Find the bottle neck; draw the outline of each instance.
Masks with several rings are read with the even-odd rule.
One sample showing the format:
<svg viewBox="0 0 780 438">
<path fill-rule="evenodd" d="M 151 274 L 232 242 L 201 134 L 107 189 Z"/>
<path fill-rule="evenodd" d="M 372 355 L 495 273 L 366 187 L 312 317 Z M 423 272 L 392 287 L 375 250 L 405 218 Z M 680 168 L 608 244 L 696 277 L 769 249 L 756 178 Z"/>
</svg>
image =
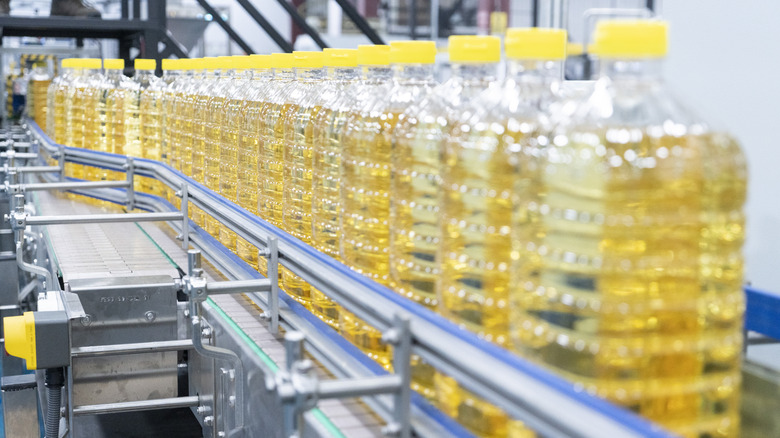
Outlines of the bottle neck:
<svg viewBox="0 0 780 438">
<path fill-rule="evenodd" d="M 253 69 L 252 80 L 256 81 L 263 80 L 274 79 L 274 69 L 269 69 L 264 68 L 262 69 Z"/>
<path fill-rule="evenodd" d="M 203 75 L 203 79 L 208 80 L 214 79 L 218 79 L 219 78 L 221 73 L 220 70 L 215 69 L 213 70 L 209 69 L 205 70 L 205 71 Z"/>
<path fill-rule="evenodd" d="M 110 69 L 106 71 L 106 75 L 108 79 L 113 80 L 117 80 L 121 79 L 123 75 L 122 70 L 114 69 Z"/>
<path fill-rule="evenodd" d="M 609 78 L 613 83 L 618 84 L 625 83 L 630 84 L 634 84 L 638 82 L 661 82 L 662 62 L 660 59 L 646 59 L 602 59 L 599 71 L 599 78 Z"/>
<path fill-rule="evenodd" d="M 395 81 L 400 84 L 407 84 L 411 85 L 416 84 L 430 84 L 434 83 L 434 64 L 396 64 L 393 67 Z"/>
<path fill-rule="evenodd" d="M 149 82 L 155 75 L 153 70 L 136 70 L 136 76 L 137 80 L 147 82 Z"/>
<path fill-rule="evenodd" d="M 477 86 L 485 85 L 486 86 L 490 83 L 496 81 L 497 77 L 498 65 L 495 63 L 482 63 L 478 64 L 452 64 L 452 77 L 459 81 Z"/>
<path fill-rule="evenodd" d="M 541 86 L 548 87 L 563 80 L 563 61 L 539 60 L 509 60 L 507 63 L 507 72 L 506 77 L 508 81 L 512 81 L 533 86 Z"/>
<path fill-rule="evenodd" d="M 295 68 L 294 71 L 296 81 L 303 82 L 319 81 L 325 78 L 325 73 L 323 68 Z"/>
<path fill-rule="evenodd" d="M 250 80 L 252 79 L 254 74 L 254 70 L 252 69 L 245 69 L 243 70 L 239 70 L 238 73 L 238 77 L 241 79 L 246 80 Z"/>
<path fill-rule="evenodd" d="M 327 67 L 327 78 L 332 81 L 341 82 L 351 82 L 356 80 L 360 77 L 360 73 L 357 67 Z"/>
<path fill-rule="evenodd" d="M 273 76 L 274 80 L 287 81 L 291 80 L 295 78 L 295 71 L 291 68 L 275 68 L 273 71 Z"/>
<path fill-rule="evenodd" d="M 379 66 L 363 66 L 362 69 L 363 78 L 366 82 L 377 83 L 385 83 L 391 81 L 393 76 L 393 71 L 391 67 L 386 65 Z"/>
</svg>

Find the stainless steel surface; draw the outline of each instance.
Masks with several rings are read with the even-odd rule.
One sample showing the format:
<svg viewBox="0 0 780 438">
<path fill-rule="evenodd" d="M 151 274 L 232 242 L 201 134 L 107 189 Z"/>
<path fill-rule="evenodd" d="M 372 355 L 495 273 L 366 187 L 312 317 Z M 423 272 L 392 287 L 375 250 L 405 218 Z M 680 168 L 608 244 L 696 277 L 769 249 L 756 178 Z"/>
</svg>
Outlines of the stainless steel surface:
<svg viewBox="0 0 780 438">
<path fill-rule="evenodd" d="M 86 189 L 109 188 L 124 188 L 128 187 L 127 181 L 105 181 L 83 182 L 72 182 L 35 183 L 24 184 L 24 188 L 25 192 L 52 190 L 75 190 Z"/>
<path fill-rule="evenodd" d="M 129 213 L 125 214 L 119 213 L 114 214 L 76 215 L 71 215 L 28 217 L 27 222 L 29 226 L 46 225 L 64 225 L 87 224 L 134 222 L 162 222 L 167 221 L 182 220 L 182 213 Z"/>
<path fill-rule="evenodd" d="M 5 437 L 22 438 L 40 438 L 40 433 L 38 411 L 38 402 L 35 388 L 15 391 L 2 391 L 2 400 Z"/>
<path fill-rule="evenodd" d="M 184 340 L 164 341 L 122 344 L 99 346 L 92 346 L 76 347 L 71 349 L 71 356 L 75 358 L 84 357 L 112 356 L 117 355 L 145 353 L 153 352 L 176 351 L 188 350 L 194 348 L 191 340 L 185 338 Z"/>
<path fill-rule="evenodd" d="M 75 406 L 73 409 L 73 414 L 78 416 L 110 413 L 129 412 L 143 410 L 168 409 L 183 407 L 193 407 L 198 405 L 200 399 L 196 396 L 190 396 L 186 397 L 175 397 L 162 399 L 148 400 L 130 402 Z"/>
</svg>

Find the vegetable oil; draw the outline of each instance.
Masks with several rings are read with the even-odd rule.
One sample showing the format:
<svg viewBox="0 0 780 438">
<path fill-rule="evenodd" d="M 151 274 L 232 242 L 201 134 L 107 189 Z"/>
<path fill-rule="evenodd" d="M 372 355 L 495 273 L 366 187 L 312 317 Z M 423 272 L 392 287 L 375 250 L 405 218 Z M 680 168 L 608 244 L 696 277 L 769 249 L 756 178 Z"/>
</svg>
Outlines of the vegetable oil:
<svg viewBox="0 0 780 438">
<path fill-rule="evenodd" d="M 258 214 L 261 218 L 278 227 L 282 228 L 283 172 L 283 158 L 284 124 L 280 122 L 284 117 L 288 108 L 286 104 L 287 96 L 297 85 L 293 68 L 292 54 L 271 54 L 275 74 L 272 87 L 276 89 L 270 96 L 261 109 L 258 122 L 260 135 L 259 146 Z M 259 263 L 261 273 L 266 274 L 265 260 L 261 259 Z M 280 276 L 283 277 L 285 271 L 280 271 Z"/>
<path fill-rule="evenodd" d="M 222 138 L 221 133 L 225 117 L 224 106 L 228 98 L 229 91 L 235 79 L 234 61 L 232 57 L 224 56 L 217 58 L 219 77 L 214 83 L 208 94 L 203 114 L 204 134 L 202 147 L 204 152 L 203 158 L 204 184 L 214 192 L 219 192 L 219 179 L 221 142 Z M 207 215 L 205 219 L 205 230 L 214 237 L 218 239 L 220 235 L 220 223 L 214 218 Z"/>
<path fill-rule="evenodd" d="M 184 93 L 192 78 L 191 60 L 187 59 L 179 59 L 173 68 L 178 69 L 179 73 L 175 79 L 168 87 L 165 97 L 165 116 L 167 121 L 166 126 L 165 144 L 167 145 L 167 162 L 174 170 L 182 170 L 181 165 L 182 156 L 181 143 L 181 131 L 182 127 L 181 110 L 183 105 Z"/>
<path fill-rule="evenodd" d="M 140 132 L 141 156 L 147 159 L 160 161 L 162 156 L 163 96 L 166 85 L 162 80 L 155 75 L 156 60 L 150 59 L 135 59 L 135 66 L 136 74 L 135 79 L 139 86 Z M 161 182 L 149 177 L 140 177 L 140 190 L 158 196 L 163 195 L 163 186 Z"/>
<path fill-rule="evenodd" d="M 739 437 L 740 369 L 744 304 L 742 286 L 746 163 L 738 144 L 726 135 L 711 131 L 665 91 L 660 75 L 660 62 L 667 50 L 666 23 L 657 20 L 605 20 L 597 24 L 592 52 L 601 57 L 600 78 L 591 97 L 552 131 L 539 135 L 522 164 L 538 169 L 518 182 L 519 201 L 513 227 L 518 255 L 512 292 L 513 334 L 519 351 L 597 394 L 626 407 L 685 437 Z"/>
<path fill-rule="evenodd" d="M 187 82 L 182 87 L 181 100 L 177 102 L 177 115 L 179 122 L 179 127 L 176 142 L 180 151 L 180 169 L 185 175 L 195 178 L 192 166 L 193 162 L 193 120 L 198 89 L 207 72 L 205 59 L 198 58 L 187 61 L 190 65 L 190 75 Z"/>
<path fill-rule="evenodd" d="M 312 152 L 312 120 L 317 114 L 320 108 L 318 98 L 324 86 L 323 52 L 293 52 L 296 79 L 295 86 L 287 96 L 284 115 L 278 122 L 284 125 L 282 149 L 283 153 L 283 229 L 295 237 L 308 243 L 311 235 L 311 184 Z M 283 287 L 292 297 L 310 309 L 312 304 L 310 286 L 299 277 L 282 267 L 283 273 Z"/>
<path fill-rule="evenodd" d="M 54 139 L 57 144 L 66 144 L 67 140 L 67 124 L 68 114 L 70 110 L 70 103 L 68 100 L 70 86 L 75 77 L 79 72 L 80 67 L 78 67 L 79 60 L 74 58 L 63 59 L 62 66 L 63 72 L 59 79 L 53 82 L 54 89 L 53 92 L 54 112 L 52 120 L 52 134 Z"/>
<path fill-rule="evenodd" d="M 433 90 L 433 69 L 436 53 L 435 43 L 428 41 L 401 41 L 391 43 L 391 61 L 394 65 L 394 86 L 385 93 L 374 95 L 363 104 L 350 119 L 343 147 L 341 166 L 342 170 L 340 207 L 342 216 L 340 250 L 342 261 L 353 269 L 384 285 L 389 284 L 389 228 L 392 145 L 395 130 L 404 109 L 421 101 Z M 345 313 L 341 322 L 346 337 L 354 340 L 385 367 L 389 367 L 389 349 L 374 339 L 378 332 L 353 316 Z"/>
<path fill-rule="evenodd" d="M 108 89 L 110 89 L 109 76 L 104 74 L 86 91 L 87 95 L 87 105 L 95 109 L 91 113 L 91 117 L 86 118 L 84 128 L 84 141 L 86 148 L 103 152 L 109 152 L 108 147 L 108 138 L 105 131 L 107 125 L 106 98 Z M 109 179 L 109 171 L 96 167 L 86 167 L 85 178 L 89 180 L 102 180 Z M 103 62 L 103 67 L 107 73 L 111 62 L 116 60 L 106 59 Z M 123 63 L 122 59 L 117 61 Z"/>
<path fill-rule="evenodd" d="M 33 68 L 29 76 L 27 106 L 28 113 L 45 133 L 47 131 L 47 115 L 49 107 L 47 105 L 48 90 L 51 84 L 52 80 L 45 62 L 38 62 L 33 65 Z"/>
<path fill-rule="evenodd" d="M 66 140 L 69 146 L 83 148 L 85 147 L 84 134 L 87 121 L 94 118 L 94 108 L 90 101 L 90 88 L 94 87 L 99 80 L 102 64 L 100 59 L 87 58 L 79 60 L 79 69 L 68 89 L 69 112 L 67 122 Z M 65 175 L 69 177 L 80 179 L 85 179 L 86 174 L 84 165 L 72 163 L 66 163 Z"/>
<path fill-rule="evenodd" d="M 237 202 L 239 206 L 256 215 L 258 214 L 257 201 L 258 180 L 259 132 L 259 113 L 271 90 L 270 85 L 274 77 L 271 59 L 271 55 L 250 55 L 250 65 L 253 70 L 252 79 L 248 85 L 248 89 L 238 124 L 237 195 Z M 259 271 L 257 248 L 237 235 L 236 247 L 237 255 Z"/>
<path fill-rule="evenodd" d="M 217 58 L 205 58 L 204 67 L 206 71 L 202 79 L 198 82 L 196 91 L 192 94 L 192 113 L 189 123 L 191 130 L 192 172 L 191 177 L 201 183 L 205 183 L 205 164 L 204 157 L 206 150 L 207 120 L 209 116 L 209 104 L 216 85 L 220 78 L 222 61 Z M 193 220 L 202 228 L 206 229 L 206 217 L 203 211 L 193 206 Z"/>
<path fill-rule="evenodd" d="M 440 239 L 438 222 L 439 214 L 439 163 L 441 144 L 450 126 L 461 114 L 461 110 L 497 79 L 497 64 L 500 59 L 500 39 L 496 37 L 453 36 L 448 39 L 452 76 L 417 104 L 408 108 L 397 128 L 393 158 L 394 177 L 392 187 L 390 257 L 391 287 L 398 293 L 433 310 L 439 306 L 436 288 L 438 276 L 437 252 Z M 435 396 L 434 369 L 418 359 L 413 367 L 413 388 L 430 399 Z"/>
<path fill-rule="evenodd" d="M 313 239 L 313 219 L 315 211 L 323 212 L 323 207 L 320 203 L 322 198 L 323 190 L 328 190 L 337 196 L 338 185 L 333 185 L 334 181 L 325 179 L 325 174 L 321 170 L 333 170 L 338 177 L 339 160 L 332 155 L 326 156 L 327 152 L 333 152 L 333 146 L 326 146 L 322 143 L 327 140 L 326 130 L 330 129 L 335 130 L 339 127 L 332 125 L 334 122 L 343 127 L 343 116 L 341 122 L 334 120 L 334 104 L 345 95 L 352 95 L 348 91 L 357 81 L 360 77 L 360 71 L 357 67 L 358 59 L 358 51 L 354 49 L 325 49 L 323 52 L 327 78 L 314 105 L 320 110 L 312 114 L 309 122 L 311 134 L 306 136 L 306 148 L 311 150 L 312 155 L 311 170 L 312 180 L 310 189 L 312 198 L 309 203 L 311 207 L 311 218 L 306 229 L 308 233 L 308 241 L 316 246 Z M 321 319 L 335 329 L 339 329 L 339 307 L 323 293 L 311 287 L 312 311 Z M 317 180 L 315 189 L 314 174 L 318 169 Z"/>
<path fill-rule="evenodd" d="M 232 61 L 235 72 L 234 78 L 225 93 L 227 97 L 223 106 L 223 115 L 220 144 L 219 171 L 219 192 L 224 198 L 237 203 L 239 136 L 240 123 L 246 101 L 246 90 L 252 80 L 253 71 L 250 56 L 235 56 Z M 236 233 L 226 227 L 219 227 L 219 239 L 222 244 L 236 253 Z"/>
<path fill-rule="evenodd" d="M 454 122 L 441 150 L 440 173 L 440 204 L 439 309 L 442 315 L 490 341 L 506 347 L 509 340 L 509 271 L 512 261 L 511 235 L 510 231 L 515 180 L 519 172 L 518 157 L 525 138 L 536 134 L 540 111 L 544 112 L 556 96 L 554 92 L 562 78 L 562 60 L 565 56 L 566 32 L 561 30 L 539 29 L 509 29 L 504 42 L 508 59 L 507 78 L 501 86 L 488 91 L 470 105 L 461 106 L 462 117 Z M 457 414 L 456 418 L 476 433 L 482 434 L 479 424 L 507 425 L 509 420 L 499 409 L 459 387 L 452 378 L 436 375 L 436 386 L 440 407 Z"/>
<path fill-rule="evenodd" d="M 162 102 L 161 125 L 160 135 L 161 153 L 160 161 L 166 164 L 171 165 L 173 155 L 171 150 L 172 146 L 172 132 L 175 121 L 174 103 L 179 82 L 183 74 L 183 64 L 181 59 L 162 59 L 162 66 L 163 73 L 162 80 L 165 85 L 162 95 Z M 166 200 L 171 203 L 178 209 L 180 208 L 180 200 L 175 194 L 177 190 L 171 190 L 162 185 Z"/>
</svg>

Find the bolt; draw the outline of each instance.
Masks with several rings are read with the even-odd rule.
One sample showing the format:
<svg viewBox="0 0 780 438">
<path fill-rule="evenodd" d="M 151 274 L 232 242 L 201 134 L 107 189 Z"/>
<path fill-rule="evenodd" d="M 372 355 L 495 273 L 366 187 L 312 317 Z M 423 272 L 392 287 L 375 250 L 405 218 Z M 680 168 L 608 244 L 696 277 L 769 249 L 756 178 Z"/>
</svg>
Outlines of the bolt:
<svg viewBox="0 0 780 438">
<path fill-rule="evenodd" d="M 92 324 L 92 319 L 91 315 L 87 314 L 81 318 L 80 322 L 82 326 L 86 327 Z"/>
<path fill-rule="evenodd" d="M 228 399 L 228 403 L 230 407 L 235 407 L 236 401 L 236 397 L 234 396 L 230 396 Z"/>
<path fill-rule="evenodd" d="M 183 314 L 185 318 L 188 318 L 190 316 L 190 312 L 188 308 L 187 310 L 186 307 L 183 311 Z"/>
<path fill-rule="evenodd" d="M 212 329 L 209 327 L 203 327 L 201 331 L 201 334 L 202 338 L 207 339 L 211 339 L 212 335 Z"/>
<path fill-rule="evenodd" d="M 224 431 L 219 431 L 217 434 L 217 435 L 219 438 L 223 438 L 227 436 L 226 435 Z"/>
<path fill-rule="evenodd" d="M 196 411 L 198 415 L 202 416 L 208 413 L 209 412 L 209 408 L 206 406 L 202 406 L 202 405 L 197 407 Z"/>
<path fill-rule="evenodd" d="M 391 329 L 382 334 L 382 341 L 388 344 L 394 345 L 398 343 L 400 341 L 400 337 L 398 331 L 395 329 Z"/>
<path fill-rule="evenodd" d="M 203 421 L 205 426 L 212 426 L 214 422 L 214 417 L 210 415 L 208 416 L 206 416 Z"/>
<path fill-rule="evenodd" d="M 151 311 L 147 311 L 145 314 L 145 317 L 148 322 L 152 322 L 155 320 L 156 316 L 155 312 Z"/>
</svg>

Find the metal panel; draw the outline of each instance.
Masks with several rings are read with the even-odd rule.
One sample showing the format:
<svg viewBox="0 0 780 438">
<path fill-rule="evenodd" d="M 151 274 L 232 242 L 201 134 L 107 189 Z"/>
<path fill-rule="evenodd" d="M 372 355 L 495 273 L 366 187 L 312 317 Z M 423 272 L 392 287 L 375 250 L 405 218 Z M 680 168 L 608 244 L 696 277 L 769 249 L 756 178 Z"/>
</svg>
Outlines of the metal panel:
<svg viewBox="0 0 780 438">
<path fill-rule="evenodd" d="M 36 438 L 40 436 L 40 432 L 38 414 L 38 408 L 34 375 L 16 376 L 20 378 L 32 377 L 33 386 L 26 385 L 24 388 L 8 390 L 4 388 L 2 392 L 3 417 L 6 437 L 21 438 Z M 5 387 L 6 379 L 3 382 Z"/>
</svg>

